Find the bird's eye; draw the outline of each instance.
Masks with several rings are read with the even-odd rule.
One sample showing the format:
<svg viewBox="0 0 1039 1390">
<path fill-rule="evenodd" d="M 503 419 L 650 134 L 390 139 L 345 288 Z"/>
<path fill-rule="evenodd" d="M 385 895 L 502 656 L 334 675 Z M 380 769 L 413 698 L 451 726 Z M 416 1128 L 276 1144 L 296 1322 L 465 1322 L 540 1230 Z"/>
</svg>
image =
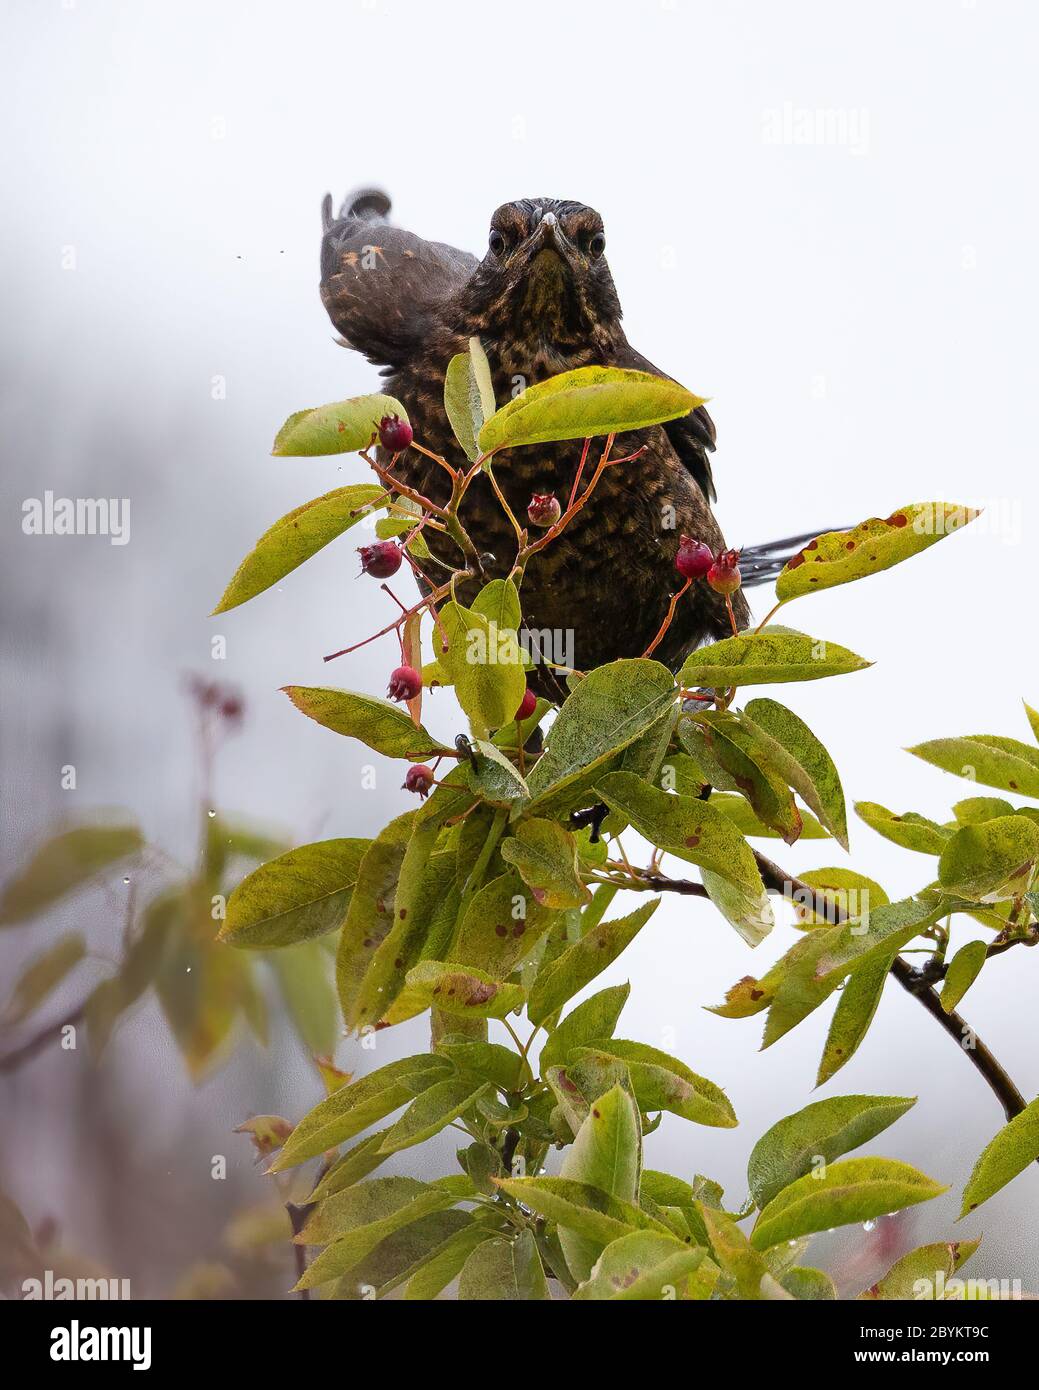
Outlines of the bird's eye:
<svg viewBox="0 0 1039 1390">
<path fill-rule="evenodd" d="M 598 259 L 603 255 L 606 245 L 606 240 L 604 232 L 597 232 L 591 238 L 588 245 L 589 254 L 592 259 Z"/>
<path fill-rule="evenodd" d="M 506 244 L 504 235 L 496 229 L 492 229 L 490 233 L 488 243 L 490 251 L 496 256 L 502 255 L 505 250 Z"/>
</svg>

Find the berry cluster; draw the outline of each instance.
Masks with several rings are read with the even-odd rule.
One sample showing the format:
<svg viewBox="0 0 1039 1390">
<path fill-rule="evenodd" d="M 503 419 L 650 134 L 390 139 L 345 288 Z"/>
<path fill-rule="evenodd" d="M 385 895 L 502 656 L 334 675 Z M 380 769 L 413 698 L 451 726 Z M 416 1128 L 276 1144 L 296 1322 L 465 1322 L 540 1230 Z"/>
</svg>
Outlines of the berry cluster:
<svg viewBox="0 0 1039 1390">
<path fill-rule="evenodd" d="M 676 557 L 675 564 L 678 571 L 689 581 L 705 577 L 709 586 L 718 593 L 728 596 L 740 588 L 742 581 L 739 565 L 740 555 L 739 550 L 720 550 L 716 557 L 706 544 L 694 538 L 682 535 Z"/>
</svg>

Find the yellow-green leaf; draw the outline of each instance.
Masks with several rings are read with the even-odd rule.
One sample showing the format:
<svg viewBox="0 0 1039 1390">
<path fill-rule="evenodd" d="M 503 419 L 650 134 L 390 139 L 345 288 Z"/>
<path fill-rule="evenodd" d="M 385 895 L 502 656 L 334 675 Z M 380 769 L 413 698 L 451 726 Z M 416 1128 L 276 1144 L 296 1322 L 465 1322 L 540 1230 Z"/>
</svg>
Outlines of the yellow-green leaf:
<svg viewBox="0 0 1039 1390">
<path fill-rule="evenodd" d="M 997 1133 L 980 1155 L 964 1190 L 960 1218 L 974 1210 L 1009 1183 L 1039 1157 L 1039 1099 L 1035 1099 Z"/>
<path fill-rule="evenodd" d="M 336 839 L 300 846 L 252 871 L 230 895 L 219 939 L 236 946 L 265 950 L 293 945 L 339 928 L 345 919 L 361 861 L 372 841 L 363 839 Z"/>
<path fill-rule="evenodd" d="M 946 891 L 976 900 L 996 900 L 1021 894 L 1027 888 L 1032 871 L 1039 856 L 1039 826 L 1024 817 L 1010 816 L 963 827 L 952 835 L 942 852 L 939 862 L 939 880 Z"/>
<path fill-rule="evenodd" d="M 335 489 L 296 508 L 271 526 L 241 563 L 228 585 L 213 614 L 217 614 L 234 608 L 269 588 L 367 515 L 374 501 L 383 496 L 385 490 L 380 485 L 362 484 Z"/>
<path fill-rule="evenodd" d="M 927 762 L 944 770 L 982 785 L 1039 798 L 1039 751 L 1023 744 L 986 735 L 968 736 L 933 740 L 911 747 L 907 750 Z"/>
<path fill-rule="evenodd" d="M 984 941 L 976 940 L 967 943 L 958 950 L 949 964 L 940 995 L 942 1006 L 947 1014 L 955 1009 L 977 977 L 985 963 L 988 948 Z"/>
<path fill-rule="evenodd" d="M 868 1157 L 840 1161 L 808 1174 L 787 1186 L 763 1208 L 752 1232 L 751 1241 L 756 1249 L 765 1250 L 781 1242 L 837 1226 L 866 1221 L 941 1195 L 947 1189 L 909 1165 L 896 1160 Z"/>
<path fill-rule="evenodd" d="M 872 664 L 840 645 L 786 629 L 770 627 L 759 633 L 744 633 L 698 649 L 687 658 L 679 675 L 682 685 L 720 687 L 808 681 L 865 669 Z"/>
<path fill-rule="evenodd" d="M 274 456 L 305 456 L 328 455 L 359 451 L 367 448 L 377 435 L 380 421 L 384 416 L 395 415 L 406 422 L 408 418 L 405 409 L 395 398 L 382 394 L 372 394 L 297 412 L 290 416 L 278 432 L 272 450 Z"/>
<path fill-rule="evenodd" d="M 589 366 L 570 371 L 531 386 L 495 413 L 480 430 L 479 447 L 484 453 L 511 447 L 584 438 L 645 428 L 684 416 L 705 402 L 673 381 L 643 372 L 609 367 Z"/>
<path fill-rule="evenodd" d="M 788 562 L 776 581 L 776 596 L 783 602 L 808 593 L 860 579 L 898 564 L 932 545 L 970 522 L 979 514 L 977 510 L 944 502 L 912 503 L 897 510 L 885 519 L 870 518 L 848 531 L 826 533 L 812 541 Z"/>
<path fill-rule="evenodd" d="M 282 688 L 297 709 L 324 727 L 344 736 L 356 738 L 375 751 L 390 757 L 406 758 L 415 761 L 449 750 L 423 728 L 416 726 L 405 712 L 396 705 L 364 694 L 323 687 L 286 686 Z"/>
</svg>

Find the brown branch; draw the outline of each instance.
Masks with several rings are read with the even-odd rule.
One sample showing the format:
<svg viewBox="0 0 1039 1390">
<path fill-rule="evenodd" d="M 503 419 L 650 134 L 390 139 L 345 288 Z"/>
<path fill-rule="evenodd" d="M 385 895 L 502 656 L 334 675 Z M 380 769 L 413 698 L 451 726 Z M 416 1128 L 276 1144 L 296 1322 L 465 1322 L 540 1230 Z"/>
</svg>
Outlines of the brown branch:
<svg viewBox="0 0 1039 1390">
<path fill-rule="evenodd" d="M 312 1204 L 299 1205 L 287 1200 L 285 1207 L 290 1221 L 293 1237 L 298 1236 L 304 1227 L 308 1215 L 312 1209 Z M 297 1282 L 302 1278 L 306 1271 L 306 1246 L 293 1242 L 293 1246 L 297 1276 Z M 301 1301 L 310 1301 L 310 1289 L 302 1289 L 298 1291 Z"/>
</svg>

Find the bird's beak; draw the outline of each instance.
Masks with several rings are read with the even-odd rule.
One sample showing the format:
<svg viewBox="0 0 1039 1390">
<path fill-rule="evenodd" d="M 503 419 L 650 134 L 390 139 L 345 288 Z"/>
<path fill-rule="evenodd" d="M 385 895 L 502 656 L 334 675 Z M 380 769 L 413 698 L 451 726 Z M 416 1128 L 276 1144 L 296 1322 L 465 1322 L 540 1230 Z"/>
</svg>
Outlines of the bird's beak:
<svg viewBox="0 0 1039 1390">
<path fill-rule="evenodd" d="M 574 249 L 562 230 L 554 213 L 549 212 L 544 215 L 536 228 L 527 241 L 527 256 L 528 264 L 539 273 L 542 269 L 557 275 L 560 261 L 568 267 L 572 265 Z"/>
</svg>

